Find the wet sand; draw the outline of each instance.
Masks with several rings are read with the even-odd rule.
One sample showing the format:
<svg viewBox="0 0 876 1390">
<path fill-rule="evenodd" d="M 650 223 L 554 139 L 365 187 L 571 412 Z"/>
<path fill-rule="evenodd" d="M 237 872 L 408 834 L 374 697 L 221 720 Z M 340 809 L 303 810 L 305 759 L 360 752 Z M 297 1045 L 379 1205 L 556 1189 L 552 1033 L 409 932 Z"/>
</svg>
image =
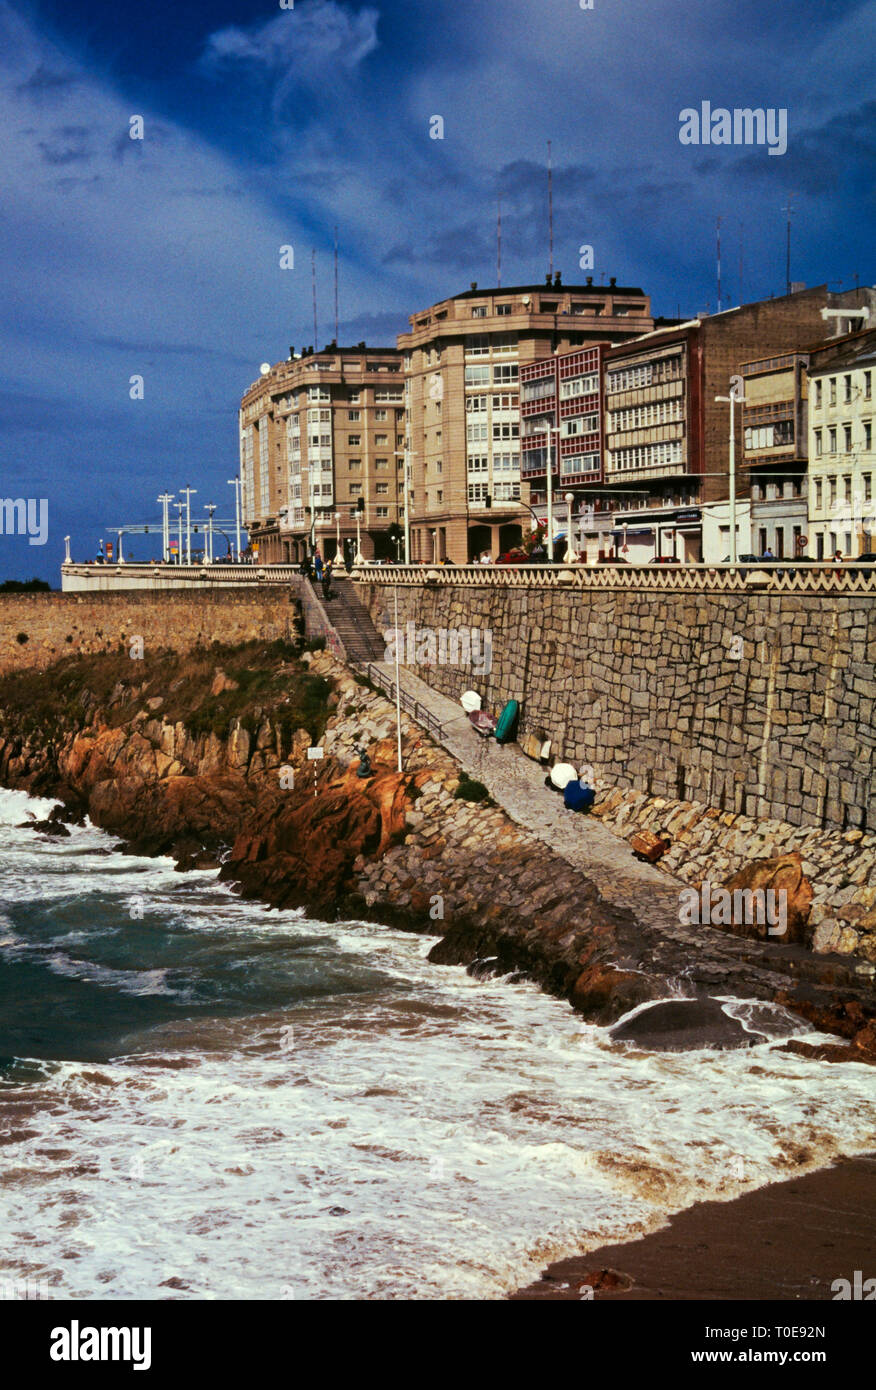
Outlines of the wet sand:
<svg viewBox="0 0 876 1390">
<path fill-rule="evenodd" d="M 833 1300 L 832 1281 L 842 1278 L 852 1281 L 858 1269 L 865 1279 L 876 1278 L 876 1154 L 863 1158 L 840 1160 L 836 1166 L 753 1191 L 729 1202 L 702 1202 L 675 1216 L 658 1232 L 623 1244 L 608 1246 L 550 1265 L 540 1280 L 510 1296 L 514 1299 L 581 1300 L 581 1282 L 603 1270 L 626 1278 L 596 1281 L 595 1300 Z"/>
</svg>

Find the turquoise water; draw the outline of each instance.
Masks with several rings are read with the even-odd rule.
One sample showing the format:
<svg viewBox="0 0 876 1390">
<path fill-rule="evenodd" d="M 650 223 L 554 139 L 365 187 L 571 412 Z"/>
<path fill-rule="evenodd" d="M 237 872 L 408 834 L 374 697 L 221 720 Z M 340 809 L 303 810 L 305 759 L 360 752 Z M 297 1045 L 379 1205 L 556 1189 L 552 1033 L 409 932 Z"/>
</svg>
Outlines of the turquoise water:
<svg viewBox="0 0 876 1390">
<path fill-rule="evenodd" d="M 872 1147 L 876 1117 L 873 1072 L 858 1064 L 837 1069 L 784 1054 L 772 1042 L 739 1052 L 656 1055 L 624 1050 L 529 984 L 472 980 L 462 969 L 431 966 L 425 958 L 433 940 L 370 924 L 321 922 L 243 902 L 209 872 L 178 875 L 170 862 L 119 855 L 109 837 L 89 826 L 52 842 L 16 825 L 48 805 L 0 791 L 0 1190 L 0 1242 L 4 1278 L 45 1282 L 54 1296 L 125 1298 L 494 1298 L 535 1276 L 547 1260 L 658 1225 L 673 1211 L 704 1197 L 724 1197 Z M 788 1020 L 776 1010 L 776 1037 L 788 1033 Z"/>
</svg>

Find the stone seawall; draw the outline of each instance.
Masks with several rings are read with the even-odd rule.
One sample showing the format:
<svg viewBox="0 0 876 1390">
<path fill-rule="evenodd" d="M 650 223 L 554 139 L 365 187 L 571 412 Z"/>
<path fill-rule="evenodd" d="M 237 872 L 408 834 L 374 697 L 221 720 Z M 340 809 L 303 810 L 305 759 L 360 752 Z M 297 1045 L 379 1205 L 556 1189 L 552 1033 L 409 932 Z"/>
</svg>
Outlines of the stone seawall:
<svg viewBox="0 0 876 1390">
<path fill-rule="evenodd" d="M 549 591 L 479 587 L 400 585 L 398 622 L 429 630 L 475 628 L 492 632 L 492 668 L 480 674 L 471 665 L 413 664 L 421 679 L 455 699 L 470 687 L 495 711 L 510 697 L 521 701 L 525 729 L 544 728 L 557 754 L 574 763 L 590 762 L 610 784 L 707 804 L 726 811 L 825 829 L 870 829 L 876 824 L 876 764 L 874 760 L 876 602 L 869 596 Z M 367 584 L 363 593 L 379 630 L 390 628 L 394 589 L 389 584 Z"/>
<path fill-rule="evenodd" d="M 0 595 L 0 675 L 20 669 L 44 670 L 54 662 L 69 655 L 86 655 L 115 650 L 141 636 L 145 648 L 169 647 L 182 652 L 216 641 L 231 644 L 257 639 L 272 640 L 291 637 L 298 620 L 297 593 L 284 587 L 258 591 L 246 590 L 199 593 L 135 592 L 80 594 L 49 593 Z"/>
</svg>

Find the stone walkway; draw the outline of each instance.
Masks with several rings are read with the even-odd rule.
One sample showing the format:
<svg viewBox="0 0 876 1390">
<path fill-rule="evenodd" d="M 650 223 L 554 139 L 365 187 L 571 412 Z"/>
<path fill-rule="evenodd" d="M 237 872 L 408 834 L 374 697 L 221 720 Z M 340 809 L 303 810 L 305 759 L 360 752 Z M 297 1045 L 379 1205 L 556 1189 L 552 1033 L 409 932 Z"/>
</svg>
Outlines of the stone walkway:
<svg viewBox="0 0 876 1390">
<path fill-rule="evenodd" d="M 679 892 L 686 885 L 651 865 L 635 859 L 628 843 L 608 829 L 600 820 L 565 809 L 561 794 L 544 787 L 545 769 L 524 754 L 516 744 L 502 745 L 477 734 L 460 706 L 431 688 L 409 670 L 401 669 L 401 686 L 441 722 L 443 735 L 440 741 L 471 775 L 484 783 L 492 796 L 514 822 L 529 831 L 594 882 L 605 900 L 628 909 L 641 921 L 665 934 L 678 927 Z M 379 667 L 390 680 L 395 680 L 395 667 L 382 662 Z"/>
<path fill-rule="evenodd" d="M 679 893 L 687 885 L 668 873 L 635 858 L 629 844 L 598 819 L 566 810 L 560 794 L 544 787 L 545 769 L 526 756 L 517 745 L 499 745 L 476 734 L 461 706 L 430 687 L 408 669 L 401 668 L 402 687 L 443 725 L 439 741 L 467 772 L 485 784 L 493 798 L 514 821 L 591 880 L 608 903 L 629 910 L 650 942 L 639 965 L 662 973 L 686 994 L 692 989 L 742 997 L 773 997 L 773 992 L 795 981 L 821 981 L 821 961 L 802 946 L 740 936 L 709 925 L 684 925 L 679 919 Z M 387 662 L 376 664 L 389 680 L 395 680 L 395 667 Z M 856 991 L 861 985 L 843 968 L 844 981 Z"/>
</svg>

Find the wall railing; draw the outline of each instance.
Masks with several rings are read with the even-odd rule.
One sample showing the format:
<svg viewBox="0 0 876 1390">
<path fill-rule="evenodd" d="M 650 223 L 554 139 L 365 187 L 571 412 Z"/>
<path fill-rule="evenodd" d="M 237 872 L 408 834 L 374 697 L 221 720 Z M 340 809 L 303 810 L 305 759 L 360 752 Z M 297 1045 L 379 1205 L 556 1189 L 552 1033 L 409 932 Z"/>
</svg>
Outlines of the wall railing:
<svg viewBox="0 0 876 1390">
<path fill-rule="evenodd" d="M 367 564 L 354 568 L 352 578 L 361 583 L 410 586 L 533 589 L 576 589 L 592 591 L 627 591 L 748 593 L 855 594 L 876 595 L 876 565 L 851 561 L 845 563 L 712 565 L 704 564 L 666 565 L 461 565 L 389 565 Z M 187 589 L 253 588 L 301 583 L 298 565 L 155 565 L 141 564 L 105 565 L 72 563 L 61 566 L 65 591 L 108 591 L 127 588 Z M 342 570 L 334 578 L 346 578 Z"/>
<path fill-rule="evenodd" d="M 837 595 L 858 593 L 876 597 L 876 565 L 850 563 L 840 564 L 783 565 L 779 564 L 647 566 L 619 565 L 542 565 L 500 566 L 493 565 L 443 566 L 418 565 L 402 566 L 365 565 L 354 569 L 353 576 L 358 582 L 385 585 L 553 590 L 687 592 Z"/>
</svg>

